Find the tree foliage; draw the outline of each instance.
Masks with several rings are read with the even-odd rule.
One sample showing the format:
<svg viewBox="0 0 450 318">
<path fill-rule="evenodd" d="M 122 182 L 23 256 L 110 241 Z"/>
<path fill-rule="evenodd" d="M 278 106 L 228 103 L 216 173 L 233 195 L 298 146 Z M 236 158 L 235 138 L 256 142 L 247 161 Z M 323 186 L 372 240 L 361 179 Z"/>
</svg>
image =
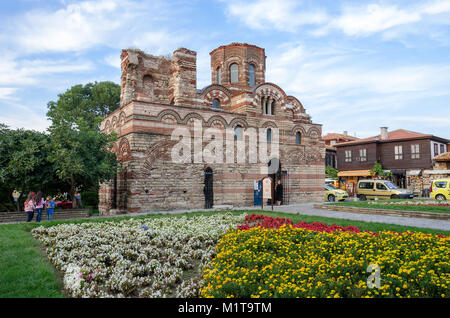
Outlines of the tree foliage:
<svg viewBox="0 0 450 318">
<path fill-rule="evenodd" d="M 12 193 L 15 188 L 23 193 L 42 190 L 49 194 L 56 194 L 60 192 L 69 192 L 72 199 L 77 188 L 89 189 L 96 188 L 100 182 L 112 179 L 116 173 L 118 164 L 114 154 L 110 150 L 116 139 L 115 134 L 106 135 L 100 132 L 99 125 L 104 117 L 119 107 L 120 99 L 120 86 L 111 82 L 96 82 L 83 85 L 76 85 L 58 96 L 58 100 L 49 102 L 47 116 L 52 122 L 47 133 L 25 130 L 11 130 L 7 126 L 0 124 L 0 209 L 10 210 L 14 205 Z"/>
<path fill-rule="evenodd" d="M 372 176 L 377 176 L 381 178 L 388 178 L 392 177 L 392 173 L 388 171 L 383 170 L 382 164 L 378 162 L 375 162 L 374 167 L 370 170 L 369 171 Z"/>
<path fill-rule="evenodd" d="M 120 86 L 111 82 L 96 82 L 83 85 L 75 85 L 64 93 L 58 95 L 58 101 L 51 101 L 47 104 L 48 108 L 47 116 L 52 122 L 51 127 L 65 125 L 69 125 L 73 128 L 78 128 L 78 123 L 80 122 L 93 128 L 97 127 L 104 117 L 112 112 L 120 106 Z"/>
<path fill-rule="evenodd" d="M 76 188 L 80 187 L 87 188 L 113 178 L 117 170 L 117 162 L 115 156 L 110 150 L 116 139 L 115 133 L 107 135 L 100 132 L 99 125 L 104 116 L 118 107 L 120 100 L 120 87 L 116 84 L 110 82 L 90 83 L 84 86 L 77 85 L 60 95 L 56 102 L 49 102 L 47 115 L 52 122 L 49 129 L 51 153 L 49 157 L 59 178 L 70 185 L 69 197 L 73 198 Z"/>
<path fill-rule="evenodd" d="M 5 125 L 0 125 L 0 186 L 1 196 L 0 200 L 3 205 L 3 209 L 10 210 L 13 205 L 17 211 L 17 205 L 13 204 L 12 191 L 16 189 L 23 194 L 29 191 L 37 191 L 42 190 L 51 191 L 63 187 L 56 176 L 51 164 L 48 162 L 49 153 L 50 137 L 45 133 L 21 129 L 17 130 L 8 129 Z M 9 203 L 7 206 L 5 202 Z"/>
<path fill-rule="evenodd" d="M 328 178 L 337 179 L 338 177 L 338 175 L 339 171 L 331 166 L 329 165 L 327 165 L 325 171 Z"/>
</svg>

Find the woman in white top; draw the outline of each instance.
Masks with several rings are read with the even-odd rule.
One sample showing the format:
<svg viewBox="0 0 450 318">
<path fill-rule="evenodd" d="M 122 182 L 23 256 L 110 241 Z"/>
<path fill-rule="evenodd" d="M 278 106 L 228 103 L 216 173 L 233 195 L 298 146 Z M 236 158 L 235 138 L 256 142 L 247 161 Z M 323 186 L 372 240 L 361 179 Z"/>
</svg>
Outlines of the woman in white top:
<svg viewBox="0 0 450 318">
<path fill-rule="evenodd" d="M 29 222 L 33 219 L 35 204 L 34 206 L 33 194 L 34 193 L 30 192 L 29 193 L 26 200 L 24 204 L 24 209 L 27 214 L 27 222 Z"/>
</svg>

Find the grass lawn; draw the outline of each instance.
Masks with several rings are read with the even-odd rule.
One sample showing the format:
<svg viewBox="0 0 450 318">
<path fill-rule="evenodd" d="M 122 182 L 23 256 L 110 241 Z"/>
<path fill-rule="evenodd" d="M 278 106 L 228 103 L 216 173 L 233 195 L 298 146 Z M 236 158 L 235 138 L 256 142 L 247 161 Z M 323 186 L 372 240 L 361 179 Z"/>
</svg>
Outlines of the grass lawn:
<svg viewBox="0 0 450 318">
<path fill-rule="evenodd" d="M 402 200 L 396 199 L 398 200 L 380 200 L 376 201 L 372 200 L 367 201 L 345 202 L 341 202 L 331 203 L 334 205 L 347 206 L 351 206 L 363 208 L 386 209 L 392 210 L 415 211 L 425 212 L 446 213 L 450 213 L 450 207 L 438 206 L 424 206 L 416 205 L 412 206 L 400 205 L 386 205 L 382 203 L 413 201 L 412 200 Z M 420 200 L 423 201 L 441 203 L 443 203 L 439 201 L 431 200 Z M 414 201 L 417 201 L 416 198 Z"/>
<path fill-rule="evenodd" d="M 0 226 L 0 297 L 64 297 L 62 290 L 63 286 L 61 277 L 48 261 L 39 243 L 30 234 L 31 229 L 41 225 L 46 227 L 66 223 L 102 222 L 109 221 L 116 222 L 133 217 L 122 216 L 124 217 L 87 219 L 83 220 L 47 221 L 38 223 L 5 224 Z M 434 234 L 450 235 L 450 231 L 444 231 L 406 227 L 402 226 L 378 223 L 373 223 L 294 214 L 256 210 L 250 211 L 229 211 L 234 214 L 247 213 L 264 214 L 270 216 L 291 218 L 294 223 L 301 221 L 310 222 L 322 222 L 328 224 L 335 224 L 343 226 L 356 226 L 362 230 L 377 231 L 388 230 L 400 232 L 408 231 L 417 231 Z M 176 215 L 171 217 L 202 215 L 212 215 L 220 212 L 196 212 Z M 165 217 L 169 215 L 157 214 L 138 216 L 133 218 L 147 218 Z"/>
</svg>

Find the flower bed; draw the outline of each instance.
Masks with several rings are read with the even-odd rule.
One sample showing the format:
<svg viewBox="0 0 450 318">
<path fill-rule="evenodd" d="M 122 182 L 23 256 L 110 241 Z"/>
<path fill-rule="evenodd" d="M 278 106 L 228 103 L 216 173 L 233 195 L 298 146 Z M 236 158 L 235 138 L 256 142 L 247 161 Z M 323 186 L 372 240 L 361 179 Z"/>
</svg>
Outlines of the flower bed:
<svg viewBox="0 0 450 318">
<path fill-rule="evenodd" d="M 204 285 L 201 292 L 202 297 L 448 297 L 448 287 L 450 283 L 450 260 L 449 238 L 410 232 L 403 233 L 381 232 L 377 235 L 367 232 L 342 231 L 338 232 L 316 231 L 284 225 L 277 229 L 255 227 L 244 230 L 230 230 L 217 246 L 217 254 L 203 274 Z M 369 275 L 366 271 L 368 264 L 379 264 L 381 271 L 381 288 L 368 289 L 367 280 Z"/>
<path fill-rule="evenodd" d="M 428 206 L 435 207 L 433 206 L 440 207 L 450 207 L 450 203 L 441 202 L 427 201 L 411 201 L 391 202 L 376 202 L 378 201 L 371 202 L 371 201 L 367 203 L 370 205 L 378 205 L 399 206 Z"/>
<path fill-rule="evenodd" d="M 344 231 L 357 232 L 361 232 L 357 227 L 351 226 L 344 227 L 333 224 L 334 225 L 329 225 L 319 222 L 305 223 L 307 222 L 300 222 L 296 224 L 293 224 L 292 220 L 288 218 L 283 218 L 266 216 L 262 215 L 252 214 L 245 217 L 245 223 L 237 227 L 238 229 L 243 230 L 247 230 L 254 227 L 261 227 L 269 229 L 275 229 L 279 228 L 284 225 L 290 225 L 294 228 L 304 228 L 306 229 L 324 232 Z"/>
<path fill-rule="evenodd" d="M 56 268 L 64 273 L 64 286 L 68 294 L 73 297 L 197 297 L 201 284 L 201 271 L 215 254 L 215 246 L 229 228 L 234 228 L 243 221 L 245 215 L 235 216 L 228 214 L 219 214 L 214 216 L 174 217 L 139 219 L 131 219 L 119 222 L 105 222 L 74 224 L 63 224 L 51 227 L 37 227 L 31 234 L 45 245 L 49 260 Z"/>
</svg>

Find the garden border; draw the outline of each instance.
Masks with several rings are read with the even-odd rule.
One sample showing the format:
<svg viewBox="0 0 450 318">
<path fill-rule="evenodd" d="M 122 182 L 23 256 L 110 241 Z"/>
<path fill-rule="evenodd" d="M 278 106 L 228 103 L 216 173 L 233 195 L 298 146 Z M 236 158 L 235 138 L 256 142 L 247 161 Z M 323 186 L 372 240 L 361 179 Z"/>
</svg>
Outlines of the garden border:
<svg viewBox="0 0 450 318">
<path fill-rule="evenodd" d="M 418 211 L 397 210 L 389 209 L 367 208 L 356 207 L 348 206 L 340 206 L 328 204 L 316 204 L 312 207 L 319 209 L 334 211 L 354 213 L 367 214 L 378 214 L 391 216 L 415 218 L 426 218 L 431 219 L 450 220 L 450 215 L 445 213 L 426 212 Z"/>
<path fill-rule="evenodd" d="M 89 209 L 56 209 L 53 215 L 53 220 L 59 220 L 80 219 L 89 218 Z M 25 212 L 0 212 L 0 224 L 26 222 L 26 218 L 27 216 Z M 45 211 L 42 211 L 41 221 L 47 221 L 47 216 Z M 33 223 L 36 219 L 36 211 L 33 216 Z"/>
</svg>

